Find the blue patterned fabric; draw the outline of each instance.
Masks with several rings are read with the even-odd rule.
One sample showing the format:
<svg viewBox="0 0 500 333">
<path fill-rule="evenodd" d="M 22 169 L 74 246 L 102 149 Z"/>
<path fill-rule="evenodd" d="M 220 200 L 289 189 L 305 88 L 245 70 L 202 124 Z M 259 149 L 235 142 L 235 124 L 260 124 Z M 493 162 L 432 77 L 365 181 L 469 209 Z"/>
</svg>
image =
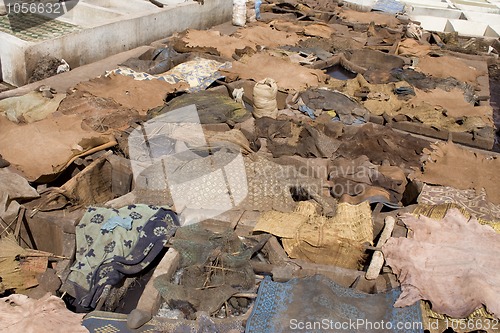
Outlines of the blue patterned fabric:
<svg viewBox="0 0 500 333">
<path fill-rule="evenodd" d="M 129 206 L 117 209 L 90 207 L 82 218 L 76 229 L 77 251 L 75 261 L 67 280 L 74 288 L 74 296 L 80 305 L 87 308 L 95 308 L 99 298 L 106 285 L 116 285 L 127 275 L 137 274 L 146 268 L 158 255 L 162 250 L 179 225 L 178 219 L 175 213 L 167 209 L 144 205 L 129 205 Z M 119 218 L 125 220 L 132 219 L 131 228 L 102 228 L 109 220 L 113 221 Z"/>
<path fill-rule="evenodd" d="M 122 227 L 127 230 L 131 230 L 132 226 L 133 219 L 129 216 L 123 217 L 118 216 L 114 216 L 110 218 L 101 226 L 101 230 L 111 231 L 115 229 L 115 228 L 119 226 Z"/>
<path fill-rule="evenodd" d="M 388 13 L 393 14 L 403 13 L 405 4 L 396 0 L 380 0 L 373 6 L 372 10 L 376 11 L 380 11 Z"/>
<path fill-rule="evenodd" d="M 259 288 L 258 295 L 255 305 L 246 325 L 245 333 L 315 332 L 346 332 L 387 333 L 391 332 L 404 333 L 423 332 L 421 311 L 418 303 L 414 306 L 403 308 L 394 308 L 393 305 L 400 293 L 400 289 L 382 294 L 366 294 L 350 289 L 342 287 L 325 277 L 320 275 L 301 279 L 293 279 L 285 283 L 273 282 L 268 276 L 263 280 Z"/>
<path fill-rule="evenodd" d="M 146 333 L 161 332 L 155 328 L 155 326 L 148 323 L 144 325 L 137 329 L 130 329 L 127 325 L 127 314 L 114 313 L 101 311 L 93 311 L 85 316 L 82 324 L 87 328 L 90 333 Z"/>
<path fill-rule="evenodd" d="M 123 67 L 107 72 L 106 75 L 115 74 L 132 77 L 136 80 L 160 80 L 171 84 L 175 84 L 181 82 L 186 82 L 191 86 L 186 90 L 191 93 L 198 92 L 206 89 L 215 81 L 224 77 L 218 70 L 231 68 L 231 62 L 222 63 L 212 60 L 197 57 L 193 60 L 182 63 L 173 68 L 166 73 L 154 75 L 142 72 L 137 72 L 127 67 Z"/>
<path fill-rule="evenodd" d="M 313 110 L 311 108 L 304 104 L 305 105 L 299 105 L 299 111 L 306 114 L 312 119 L 316 119 L 316 117 Z"/>
</svg>

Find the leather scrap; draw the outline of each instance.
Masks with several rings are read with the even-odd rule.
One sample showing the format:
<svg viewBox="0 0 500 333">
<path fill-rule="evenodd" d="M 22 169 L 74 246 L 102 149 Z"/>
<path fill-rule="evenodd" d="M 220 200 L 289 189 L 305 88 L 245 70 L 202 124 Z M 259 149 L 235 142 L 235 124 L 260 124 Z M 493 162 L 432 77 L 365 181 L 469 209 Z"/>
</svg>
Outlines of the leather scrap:
<svg viewBox="0 0 500 333">
<path fill-rule="evenodd" d="M 434 57 L 426 56 L 419 59 L 417 66 L 419 70 L 426 74 L 442 78 L 453 77 L 461 81 L 472 83 L 476 82 L 478 76 L 487 74 L 486 72 L 478 70 L 469 66 L 461 59 L 450 56 Z"/>
<path fill-rule="evenodd" d="M 398 54 L 402 56 L 415 57 L 421 57 L 425 56 L 430 53 L 432 47 L 428 44 L 425 44 L 416 40 L 412 38 L 407 38 L 399 43 L 398 48 Z"/>
<path fill-rule="evenodd" d="M 17 219 L 21 206 L 18 202 L 22 200 L 38 198 L 39 194 L 34 188 L 30 186 L 26 179 L 8 169 L 0 169 L 0 236 L 4 235 L 5 232 L 10 232 L 15 230 L 15 226 L 9 225 Z M 5 276 L 3 278 L 5 281 Z"/>
<path fill-rule="evenodd" d="M 74 89 L 88 92 L 95 96 L 106 98 L 110 98 L 125 107 L 137 110 L 142 116 L 150 109 L 163 105 L 166 94 L 187 88 L 187 84 L 183 82 L 172 84 L 158 80 L 150 80 L 138 81 L 133 78 L 122 75 L 112 75 L 108 77 L 101 77 L 85 82 L 79 83 Z"/>
<path fill-rule="evenodd" d="M 438 143 L 430 146 L 433 148 L 424 164 L 423 171 L 417 171 L 411 176 L 416 179 L 430 184 L 447 186 L 451 186 L 461 190 L 475 189 L 478 194 L 483 187 L 485 189 L 488 200 L 495 204 L 500 204 L 500 192 L 497 187 L 500 182 L 500 175 L 497 170 L 500 170 L 500 161 L 498 158 L 464 149 L 450 142 L 445 143 Z"/>
<path fill-rule="evenodd" d="M 475 324 L 478 329 L 482 325 L 483 329 L 490 327 L 490 329 L 485 330 L 489 333 L 498 333 L 500 328 L 496 329 L 494 323 L 499 321 L 495 317 L 487 311 L 484 305 L 473 312 L 465 318 L 454 318 L 437 312 L 432 310 L 432 304 L 428 301 L 420 301 L 421 305 L 423 317 L 424 329 L 428 330 L 432 333 L 440 333 L 444 331 L 449 327 L 453 327 L 457 333 L 466 333 L 471 331 L 463 326 L 464 320 Z M 446 215 L 448 211 L 454 208 L 459 210 L 468 220 L 471 217 L 470 210 L 474 204 L 472 202 L 468 208 L 455 203 L 449 203 L 433 205 L 419 203 L 411 213 L 417 216 L 422 215 L 437 220 L 442 220 Z M 500 233 L 500 224 L 480 218 L 478 218 L 478 222 L 492 227 L 498 233 Z M 450 195 L 453 196 L 452 188 L 445 188 L 450 190 Z M 424 190 L 429 186 L 424 184 Z M 434 187 L 443 189 L 445 187 Z"/>
<path fill-rule="evenodd" d="M 341 143 L 336 139 L 328 136 L 320 130 L 308 124 L 301 125 L 291 120 L 278 120 L 267 117 L 263 117 L 255 120 L 256 128 L 256 137 L 267 138 L 267 146 L 274 157 L 298 155 L 304 157 L 332 157 L 335 152 Z"/>
<path fill-rule="evenodd" d="M 369 119 L 369 111 L 350 96 L 339 92 L 323 89 L 308 89 L 308 90 L 300 94 L 300 96 L 305 104 L 313 110 L 334 111 L 343 123 L 349 125 L 360 122 L 367 122 Z"/>
<path fill-rule="evenodd" d="M 268 77 L 274 79 L 277 83 L 280 90 L 291 91 L 302 91 L 309 87 L 317 87 L 320 83 L 324 83 L 329 77 L 320 70 L 306 68 L 297 64 L 292 63 L 280 58 L 274 57 L 265 53 L 257 53 L 249 57 L 247 55 L 238 61 L 233 62 L 231 69 L 227 69 L 220 71 L 227 77 L 233 80 L 239 79 L 250 79 L 255 81 L 259 81 Z M 288 73 L 295 73 L 292 76 Z"/>
<path fill-rule="evenodd" d="M 403 134 L 386 127 L 373 124 L 366 124 L 345 133 L 341 138 L 342 143 L 337 152 L 341 156 L 353 159 L 365 154 L 373 164 L 381 165 L 385 159 L 392 165 L 407 168 L 420 166 L 420 157 L 424 148 L 429 147 L 430 143 L 426 140 L 417 138 L 408 134 Z"/>
<path fill-rule="evenodd" d="M 50 331 L 56 333 L 70 332 L 81 333 L 88 333 L 89 331 L 82 325 L 82 321 L 84 314 L 77 314 L 67 309 L 65 303 L 61 298 L 48 294 L 38 300 L 32 299 L 27 296 L 19 294 L 15 294 L 0 299 L 0 332 L 35 332 L 40 331 L 43 322 L 44 327 L 50 328 Z"/>
<path fill-rule="evenodd" d="M 387 263 L 393 270 L 401 282 L 402 294 L 395 303 L 395 307 L 403 307 L 411 305 L 420 299 L 429 300 L 432 304 L 432 310 L 457 318 L 464 318 L 484 304 L 489 311 L 498 318 L 500 317 L 500 283 L 498 279 L 497 269 L 500 264 L 500 249 L 497 245 L 500 240 L 500 235 L 490 227 L 479 224 L 475 218 L 468 219 L 455 209 L 450 209 L 441 222 L 422 216 L 416 217 L 409 214 L 404 215 L 402 219 L 406 226 L 412 230 L 411 238 L 391 238 L 382 248 Z"/>
<path fill-rule="evenodd" d="M 343 8 L 338 15 L 345 21 L 350 23 L 354 23 L 369 24 L 373 22 L 377 25 L 386 26 L 390 28 L 395 28 L 402 23 L 394 16 L 380 13 L 372 12 L 362 12 Z"/>
<path fill-rule="evenodd" d="M 59 106 L 58 111 L 66 115 L 78 115 L 83 118 L 83 122 L 93 130 L 97 132 L 106 132 L 110 130 L 124 130 L 142 119 L 137 110 L 130 108 L 124 107 L 111 98 L 99 97 L 83 91 L 77 91 L 62 100 Z"/>
<path fill-rule="evenodd" d="M 413 104 L 411 101 L 402 105 L 401 109 L 393 113 L 394 117 L 393 120 L 398 120 L 397 116 L 403 116 L 404 121 L 410 119 L 418 123 L 421 123 L 430 127 L 451 132 L 472 132 L 478 129 L 485 128 L 487 125 L 484 120 L 477 116 L 469 117 L 464 117 L 459 119 L 445 115 L 445 110 L 441 107 L 430 104 L 426 101 L 418 104 Z"/>
<path fill-rule="evenodd" d="M 425 102 L 434 106 L 443 108 L 446 115 L 453 118 L 458 119 L 475 117 L 479 117 L 484 122 L 485 126 L 493 126 L 493 110 L 490 105 L 484 106 L 475 106 L 470 103 L 466 102 L 463 91 L 457 88 L 454 88 L 448 91 L 438 88 L 428 91 L 423 91 L 419 89 L 415 89 L 416 97 L 411 100 L 412 104 L 417 105 Z"/>
<path fill-rule="evenodd" d="M 149 111 L 147 115 L 151 118 L 158 116 L 167 112 L 173 111 L 186 106 L 194 104 L 197 110 L 201 124 L 214 124 L 228 122 L 239 123 L 251 118 L 251 113 L 247 110 L 239 103 L 235 101 L 226 94 L 224 94 L 214 91 L 202 91 L 195 94 L 184 94 L 174 98 L 161 107 Z"/>
<path fill-rule="evenodd" d="M 312 36 L 324 38 L 330 38 L 331 36 L 335 31 L 330 25 L 318 23 L 313 23 L 315 24 L 306 25 L 304 28 L 304 34 L 308 36 Z"/>
<path fill-rule="evenodd" d="M 360 49 L 358 50 L 352 50 L 344 53 L 345 58 L 351 63 L 366 70 L 363 75 L 368 82 L 376 84 L 383 84 L 395 81 L 391 74 L 391 71 L 397 68 L 402 68 L 404 64 L 404 60 L 398 56 L 387 54 L 378 50 L 364 49 Z"/>
<path fill-rule="evenodd" d="M 329 163 L 329 180 L 333 181 L 333 186 L 331 192 L 334 197 L 341 197 L 340 202 L 348 202 L 352 204 L 357 204 L 368 199 L 370 203 L 379 202 L 395 206 L 401 205 L 401 201 L 407 184 L 407 180 L 404 171 L 396 166 L 385 165 L 379 166 L 372 164 L 366 156 L 361 156 L 353 160 L 342 158 L 336 158 Z"/>
<path fill-rule="evenodd" d="M 247 47 L 255 48 L 255 43 L 249 41 L 245 39 L 232 36 L 222 35 L 219 31 L 207 30 L 199 30 L 189 29 L 181 39 L 185 43 L 187 48 L 202 47 L 200 48 L 208 47 L 216 49 L 221 57 L 231 59 L 236 49 L 243 49 Z"/>
<path fill-rule="evenodd" d="M 393 91 L 406 83 L 401 82 L 382 84 L 374 84 L 370 83 L 359 73 L 355 78 L 350 80 L 337 82 L 334 86 L 337 89 L 351 96 L 364 96 L 366 93 L 366 98 L 357 97 L 359 103 L 369 110 L 371 114 L 377 115 L 379 116 L 385 113 L 391 115 L 395 112 L 400 109 L 403 103 Z"/>
<path fill-rule="evenodd" d="M 82 129 L 82 119 L 75 115 L 52 117 L 33 123 L 24 125 L 15 124 L 0 115 L 0 150 L 5 158 L 15 167 L 22 172 L 28 181 L 48 182 L 52 180 L 79 156 L 83 156 L 116 145 L 115 137 L 90 130 Z"/>
<path fill-rule="evenodd" d="M 61 101 L 65 98 L 65 94 L 56 94 L 49 98 L 45 97 L 39 92 L 31 92 L 22 96 L 8 98 L 0 101 L 0 113 L 6 116 L 10 120 L 16 123 L 30 123 L 41 120 L 45 118 L 56 111 Z"/>
<path fill-rule="evenodd" d="M 296 33 L 290 33 L 285 31 L 281 31 L 274 29 L 268 25 L 263 23 L 259 23 L 253 26 L 240 29 L 233 35 L 246 41 L 252 43 L 256 46 L 258 45 L 263 46 L 270 48 L 286 45 L 296 45 L 303 37 L 298 36 Z"/>
</svg>

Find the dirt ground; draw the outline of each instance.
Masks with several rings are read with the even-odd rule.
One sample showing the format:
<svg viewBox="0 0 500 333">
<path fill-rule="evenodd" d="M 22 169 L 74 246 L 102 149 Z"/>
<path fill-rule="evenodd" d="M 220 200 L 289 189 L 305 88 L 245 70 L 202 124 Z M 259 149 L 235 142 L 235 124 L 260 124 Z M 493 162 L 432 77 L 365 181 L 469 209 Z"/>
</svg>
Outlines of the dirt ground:
<svg viewBox="0 0 500 333">
<path fill-rule="evenodd" d="M 28 82 L 31 83 L 39 81 L 48 78 L 57 74 L 57 69 L 61 62 L 56 57 L 44 56 L 37 62 L 36 67 Z"/>
</svg>

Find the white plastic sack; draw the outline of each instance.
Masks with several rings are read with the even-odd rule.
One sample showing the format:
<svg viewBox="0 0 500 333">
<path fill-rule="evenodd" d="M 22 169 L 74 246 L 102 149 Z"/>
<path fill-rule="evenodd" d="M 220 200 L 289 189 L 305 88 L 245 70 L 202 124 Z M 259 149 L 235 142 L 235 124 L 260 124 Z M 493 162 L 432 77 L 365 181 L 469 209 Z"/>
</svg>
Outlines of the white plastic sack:
<svg viewBox="0 0 500 333">
<path fill-rule="evenodd" d="M 61 61 L 61 64 L 58 66 L 57 71 L 56 73 L 58 74 L 71 71 L 70 70 L 70 66 L 63 58 Z"/>
<path fill-rule="evenodd" d="M 256 83 L 254 87 L 253 94 L 254 110 L 253 114 L 256 118 L 260 118 L 265 116 L 276 119 L 278 113 L 277 102 L 276 98 L 278 89 L 275 79 L 267 78 Z"/>
<path fill-rule="evenodd" d="M 246 1 L 244 0 L 233 0 L 233 12 L 232 21 L 233 25 L 238 26 L 244 26 L 246 22 Z"/>
</svg>

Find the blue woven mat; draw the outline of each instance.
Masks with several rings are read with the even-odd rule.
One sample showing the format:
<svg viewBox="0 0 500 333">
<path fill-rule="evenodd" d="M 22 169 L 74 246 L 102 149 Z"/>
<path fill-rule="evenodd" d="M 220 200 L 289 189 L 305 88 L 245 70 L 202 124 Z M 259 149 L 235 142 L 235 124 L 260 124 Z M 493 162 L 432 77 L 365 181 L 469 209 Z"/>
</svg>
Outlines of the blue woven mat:
<svg viewBox="0 0 500 333">
<path fill-rule="evenodd" d="M 255 306 L 246 324 L 246 333 L 314 332 L 345 332 L 388 333 L 392 332 L 403 333 L 423 332 L 421 310 L 418 302 L 414 306 L 403 308 L 394 308 L 393 305 L 401 292 L 397 290 L 382 294 L 366 294 L 340 286 L 323 276 L 317 275 L 302 279 L 293 279 L 285 283 L 274 282 L 267 276 L 260 285 Z"/>
</svg>

